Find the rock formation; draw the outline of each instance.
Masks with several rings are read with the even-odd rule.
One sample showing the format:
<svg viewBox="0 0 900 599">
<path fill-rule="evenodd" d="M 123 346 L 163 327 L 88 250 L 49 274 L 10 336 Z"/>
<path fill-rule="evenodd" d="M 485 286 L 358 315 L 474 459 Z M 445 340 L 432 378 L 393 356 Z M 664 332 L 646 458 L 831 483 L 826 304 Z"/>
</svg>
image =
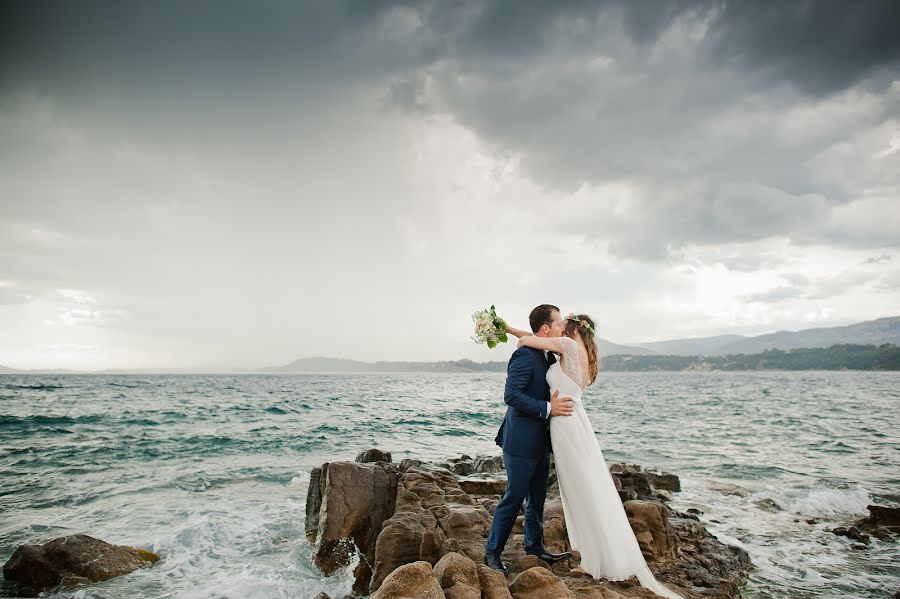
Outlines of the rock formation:
<svg viewBox="0 0 900 599">
<path fill-rule="evenodd" d="M 87 535 L 79 534 L 54 539 L 42 545 L 30 544 L 19 546 L 3 567 L 3 574 L 6 579 L 16 581 L 36 591 L 46 591 L 62 585 L 66 586 L 106 580 L 118 576 L 129 573 L 143 566 L 149 565 L 159 560 L 158 556 L 151 552 L 133 547 L 113 545 Z"/>
<path fill-rule="evenodd" d="M 588 599 L 651 598 L 656 596 L 634 580 L 612 582 L 569 573 L 578 563 L 577 553 L 568 561 L 551 566 L 523 552 L 523 516 L 517 520 L 503 557 L 509 568 L 509 577 L 483 566 L 484 545 L 496 504 L 506 487 L 501 457 L 464 456 L 435 465 L 415 459 L 404 459 L 398 467 L 390 463 L 390 453 L 371 450 L 361 453 L 355 462 L 333 462 L 313 471 L 307 503 L 307 531 L 311 540 L 318 539 L 316 561 L 327 575 L 358 552 L 361 558 L 353 591 L 377 599 L 531 599 L 573 597 Z M 749 569 L 749 558 L 744 550 L 722 544 L 706 530 L 695 514 L 675 512 L 665 504 L 671 493 L 681 490 L 677 475 L 644 470 L 638 465 L 615 464 L 610 468 L 645 559 L 660 581 L 685 597 L 740 597 L 738 585 Z M 554 471 L 551 480 L 544 520 L 544 545 L 551 551 L 571 551 Z"/>
</svg>

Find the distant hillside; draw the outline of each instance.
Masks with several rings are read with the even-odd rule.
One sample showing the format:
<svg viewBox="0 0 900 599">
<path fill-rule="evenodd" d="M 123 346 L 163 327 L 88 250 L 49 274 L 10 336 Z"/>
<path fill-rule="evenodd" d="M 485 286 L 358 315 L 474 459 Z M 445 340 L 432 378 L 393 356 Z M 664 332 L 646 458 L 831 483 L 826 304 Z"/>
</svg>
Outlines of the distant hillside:
<svg viewBox="0 0 900 599">
<path fill-rule="evenodd" d="M 603 360 L 603 370 L 632 372 L 651 371 L 721 371 L 783 370 L 900 370 L 900 347 L 891 344 L 869 345 L 840 344 L 825 348 L 799 348 L 786 351 L 775 349 L 756 354 L 743 354 L 720 356 L 684 356 L 666 355 L 644 356 L 609 356 Z"/>
<path fill-rule="evenodd" d="M 0 366 L 0 373 L 17 373 L 24 372 L 19 370 L 2 366 Z"/>
<path fill-rule="evenodd" d="M 722 348 L 748 338 L 740 335 L 721 335 L 711 337 L 678 339 L 656 342 L 633 344 L 650 350 L 654 353 L 668 355 L 707 355 L 714 354 Z"/>
<path fill-rule="evenodd" d="M 770 349 L 825 348 L 838 344 L 880 345 L 886 343 L 900 345 L 900 317 L 889 317 L 846 326 L 814 328 L 794 332 L 785 331 L 750 337 L 735 335 L 724 335 L 711 337 L 691 338 L 632 344 L 662 355 L 694 356 L 705 355 L 756 354 Z M 616 352 L 603 352 L 603 355 L 624 354 L 630 352 L 618 351 Z M 629 355 L 640 355 L 635 352 Z"/>
<path fill-rule="evenodd" d="M 900 317 L 889 317 L 847 326 L 809 329 L 794 332 L 784 331 L 749 338 L 721 347 L 710 355 L 745 354 L 753 354 L 772 349 L 788 350 L 802 348 L 824 348 L 839 344 L 881 345 L 886 343 L 900 345 Z"/>
<path fill-rule="evenodd" d="M 285 366 L 263 368 L 259 372 L 280 373 L 400 373 L 406 372 L 415 373 L 433 373 L 498 372 L 506 370 L 506 362 L 490 362 L 478 363 L 466 359 L 454 361 L 430 362 L 394 362 L 382 361 L 371 363 L 352 360 L 321 357 L 315 357 L 296 360 Z"/>
<path fill-rule="evenodd" d="M 643 347 L 634 345 L 625 345 L 617 344 L 601 338 L 597 337 L 596 342 L 601 355 L 627 354 L 630 355 L 651 355 L 657 352 L 652 349 L 648 349 L 646 343 Z"/>
</svg>

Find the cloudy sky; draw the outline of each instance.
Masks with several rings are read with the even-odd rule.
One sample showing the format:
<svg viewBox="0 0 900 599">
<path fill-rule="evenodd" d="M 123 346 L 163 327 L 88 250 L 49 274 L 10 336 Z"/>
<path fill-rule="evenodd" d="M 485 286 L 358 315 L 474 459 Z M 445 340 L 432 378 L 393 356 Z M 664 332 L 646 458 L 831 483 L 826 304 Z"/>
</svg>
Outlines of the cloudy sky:
<svg viewBox="0 0 900 599">
<path fill-rule="evenodd" d="M 900 6 L 895 2 L 445 2 L 27 1 L 0 4 L 0 364 L 21 368 L 181 367 L 213 364 L 263 366 L 315 355 L 374 360 L 506 359 L 510 347 L 490 351 L 471 342 L 471 313 L 494 302 L 506 318 L 524 328 L 529 308 L 544 301 L 594 315 L 602 337 L 621 343 L 732 333 L 749 334 L 846 324 L 900 313 L 900 35 Z"/>
</svg>

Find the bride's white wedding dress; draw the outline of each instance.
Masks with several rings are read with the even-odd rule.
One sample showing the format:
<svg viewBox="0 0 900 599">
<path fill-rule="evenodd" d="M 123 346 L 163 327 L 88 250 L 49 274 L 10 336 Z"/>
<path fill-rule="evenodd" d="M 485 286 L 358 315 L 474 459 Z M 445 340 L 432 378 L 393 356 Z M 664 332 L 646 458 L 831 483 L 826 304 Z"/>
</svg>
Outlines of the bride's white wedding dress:
<svg viewBox="0 0 900 599">
<path fill-rule="evenodd" d="M 570 396 L 574 401 L 574 411 L 570 417 L 551 417 L 550 422 L 551 438 L 562 503 L 571 547 L 581 553 L 581 567 L 593 577 L 620 581 L 635 575 L 643 586 L 662 596 L 674 599 L 684 599 L 657 581 L 645 562 L 582 402 L 582 393 L 586 385 L 586 373 L 582 373 L 577 342 L 563 335 L 560 339 L 564 350 L 561 359 L 550 366 L 546 376 L 551 392 L 559 391 L 560 396 Z"/>
</svg>

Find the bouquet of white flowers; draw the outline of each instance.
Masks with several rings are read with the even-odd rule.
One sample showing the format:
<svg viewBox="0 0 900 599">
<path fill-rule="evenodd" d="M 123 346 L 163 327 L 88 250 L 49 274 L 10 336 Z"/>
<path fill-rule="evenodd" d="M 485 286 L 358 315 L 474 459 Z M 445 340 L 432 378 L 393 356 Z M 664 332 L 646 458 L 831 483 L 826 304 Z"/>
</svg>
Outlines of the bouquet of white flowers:
<svg viewBox="0 0 900 599">
<path fill-rule="evenodd" d="M 507 327 L 507 323 L 496 314 L 495 307 L 492 305 L 489 310 L 484 310 L 474 313 L 472 317 L 475 324 L 475 333 L 472 338 L 478 344 L 487 344 L 489 348 L 494 348 L 499 343 L 503 343 L 508 341 L 508 337 L 506 333 Z"/>
</svg>

